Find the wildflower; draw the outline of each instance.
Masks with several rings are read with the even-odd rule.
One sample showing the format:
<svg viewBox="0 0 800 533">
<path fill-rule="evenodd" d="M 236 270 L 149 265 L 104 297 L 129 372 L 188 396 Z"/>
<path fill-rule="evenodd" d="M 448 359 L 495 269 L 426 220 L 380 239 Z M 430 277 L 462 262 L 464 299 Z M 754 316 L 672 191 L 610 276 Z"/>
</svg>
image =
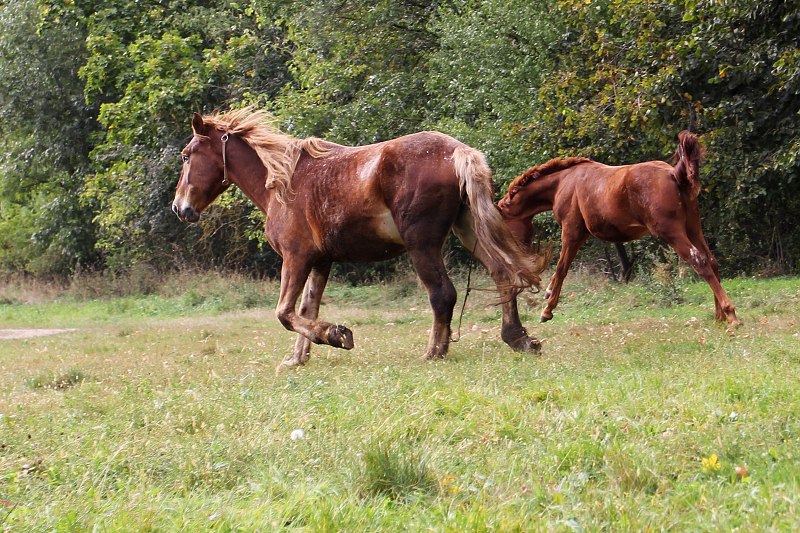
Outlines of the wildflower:
<svg viewBox="0 0 800 533">
<path fill-rule="evenodd" d="M 451 494 L 455 494 L 460 491 L 460 487 L 455 484 L 456 478 L 455 474 L 448 474 L 441 479 L 441 485 L 447 493 Z"/>
<path fill-rule="evenodd" d="M 707 458 L 702 458 L 701 460 L 702 468 L 705 473 L 710 473 L 719 470 L 722 466 L 718 459 L 718 457 L 714 452 Z"/>
<path fill-rule="evenodd" d="M 745 482 L 749 481 L 750 475 L 746 465 L 736 465 L 735 468 L 735 472 L 737 477 L 739 481 Z"/>
</svg>

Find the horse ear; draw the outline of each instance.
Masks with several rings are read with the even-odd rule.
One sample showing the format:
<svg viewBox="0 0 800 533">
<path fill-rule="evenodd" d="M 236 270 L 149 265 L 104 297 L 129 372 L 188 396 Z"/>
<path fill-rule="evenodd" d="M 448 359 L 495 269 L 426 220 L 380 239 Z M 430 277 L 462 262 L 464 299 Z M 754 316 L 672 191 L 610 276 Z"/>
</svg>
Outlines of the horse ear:
<svg viewBox="0 0 800 533">
<path fill-rule="evenodd" d="M 201 114 L 194 112 L 192 120 L 192 128 L 194 133 L 197 134 L 203 135 L 205 131 L 205 126 L 203 118 Z"/>
</svg>

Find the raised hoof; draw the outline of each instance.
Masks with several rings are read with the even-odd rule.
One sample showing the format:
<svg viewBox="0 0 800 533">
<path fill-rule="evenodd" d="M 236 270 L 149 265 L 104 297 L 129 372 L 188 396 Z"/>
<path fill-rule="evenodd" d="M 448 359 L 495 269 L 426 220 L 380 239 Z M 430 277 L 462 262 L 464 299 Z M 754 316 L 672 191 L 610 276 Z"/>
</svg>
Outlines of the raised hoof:
<svg viewBox="0 0 800 533">
<path fill-rule="evenodd" d="M 548 321 L 552 319 L 553 317 L 552 313 L 550 313 L 542 312 L 542 313 L 540 317 L 540 322 L 543 323 Z"/>
<path fill-rule="evenodd" d="M 331 346 L 348 350 L 352 349 L 354 347 L 354 343 L 352 331 L 345 327 L 337 324 L 330 327 L 327 334 L 328 340 L 328 344 Z"/>
</svg>

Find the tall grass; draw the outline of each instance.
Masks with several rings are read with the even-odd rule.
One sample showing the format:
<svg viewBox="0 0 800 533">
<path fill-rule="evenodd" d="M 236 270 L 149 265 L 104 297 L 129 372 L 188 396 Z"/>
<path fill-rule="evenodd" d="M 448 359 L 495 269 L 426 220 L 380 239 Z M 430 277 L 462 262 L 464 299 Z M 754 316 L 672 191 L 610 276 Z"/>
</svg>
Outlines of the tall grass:
<svg viewBox="0 0 800 533">
<path fill-rule="evenodd" d="M 463 336 L 443 362 L 420 362 L 431 320 L 424 292 L 409 278 L 404 284 L 357 287 L 332 283 L 320 315 L 353 328 L 357 348 L 348 352 L 315 345 L 308 366 L 276 375 L 275 366 L 290 352 L 295 338 L 274 319 L 275 284 L 239 279 L 178 280 L 152 294 L 95 300 L 59 295 L 45 304 L 0 304 L 3 327 L 68 325 L 79 330 L 58 336 L 0 341 L 0 524 L 11 531 L 284 531 L 499 531 L 796 530 L 800 525 L 800 421 L 800 337 L 797 333 L 800 279 L 725 280 L 745 325 L 735 331 L 713 321 L 713 297 L 705 284 L 681 280 L 682 303 L 673 304 L 653 295 L 649 284 L 619 285 L 581 274 L 569 277 L 554 321 L 537 326 L 539 309 L 522 307 L 523 320 L 545 343 L 541 356 L 511 352 L 499 339 L 500 316 L 492 294 L 471 294 L 464 318 Z M 238 284 L 252 287 L 267 303 L 249 308 Z M 207 303 L 224 296 L 230 311 Z"/>
<path fill-rule="evenodd" d="M 426 458 L 397 443 L 386 444 L 381 442 L 371 443 L 363 453 L 364 467 L 361 476 L 362 492 L 370 496 L 386 496 L 396 501 L 404 501 L 417 494 L 433 494 L 438 487 L 437 481 L 430 470 Z"/>
</svg>

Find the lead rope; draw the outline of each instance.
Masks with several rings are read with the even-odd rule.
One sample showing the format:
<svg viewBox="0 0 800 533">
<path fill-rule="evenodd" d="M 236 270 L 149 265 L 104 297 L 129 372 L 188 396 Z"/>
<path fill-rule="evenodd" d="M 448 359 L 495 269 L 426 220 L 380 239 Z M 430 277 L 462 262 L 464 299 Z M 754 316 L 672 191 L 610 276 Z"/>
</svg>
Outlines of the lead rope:
<svg viewBox="0 0 800 533">
<path fill-rule="evenodd" d="M 227 132 L 221 136 L 222 148 L 223 170 L 223 179 L 222 184 L 226 186 L 230 184 L 228 177 L 226 159 L 226 145 L 229 138 L 229 133 Z"/>
<path fill-rule="evenodd" d="M 468 297 L 473 288 L 471 285 L 471 276 L 475 259 L 475 252 L 478 244 L 477 237 L 472 252 L 472 256 L 469 263 L 467 283 L 464 298 L 460 312 L 457 333 L 455 337 L 451 334 L 450 342 L 459 342 L 461 338 L 461 330 L 463 317 Z"/>
<path fill-rule="evenodd" d="M 478 243 L 477 238 L 472 251 L 472 257 L 469 264 L 467 283 L 465 294 L 459 318 L 458 327 L 456 336 L 451 335 L 450 342 L 459 342 L 461 338 L 461 330 L 463 317 L 468 297 L 472 290 L 485 291 L 489 291 L 494 290 L 489 288 L 477 288 L 471 286 L 471 276 L 475 259 L 475 253 Z M 536 255 L 541 251 L 541 244 L 539 240 L 535 238 L 535 232 L 532 240 L 536 242 Z M 527 332 L 522 336 L 527 337 Z"/>
</svg>

